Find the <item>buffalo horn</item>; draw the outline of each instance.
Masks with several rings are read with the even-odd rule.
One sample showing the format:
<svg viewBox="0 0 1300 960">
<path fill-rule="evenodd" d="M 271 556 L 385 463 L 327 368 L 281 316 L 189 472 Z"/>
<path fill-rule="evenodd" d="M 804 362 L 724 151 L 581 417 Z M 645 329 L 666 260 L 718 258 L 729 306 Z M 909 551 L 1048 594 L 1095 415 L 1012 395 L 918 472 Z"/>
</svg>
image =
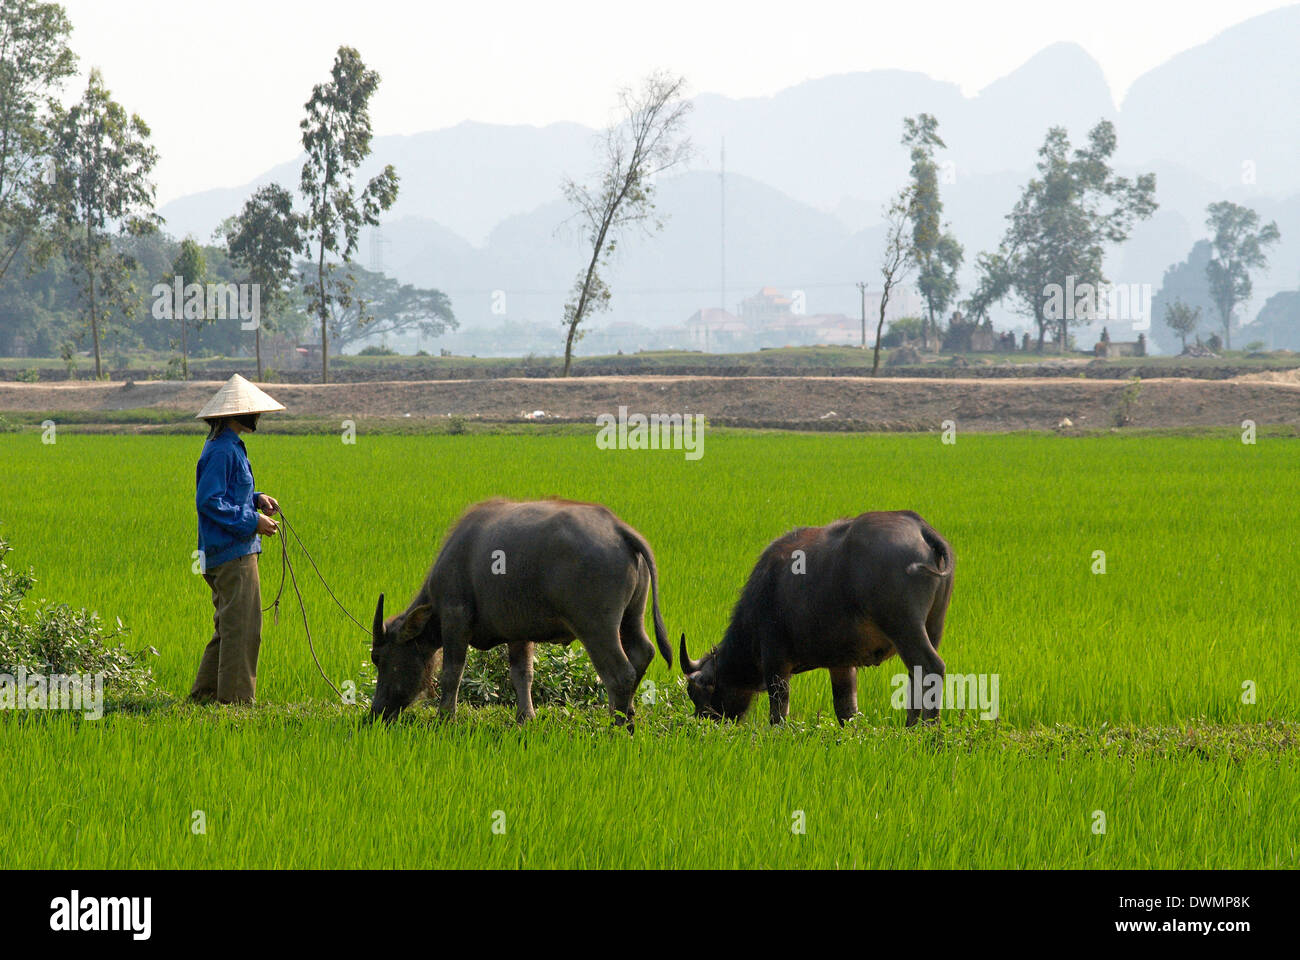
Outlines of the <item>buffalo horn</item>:
<svg viewBox="0 0 1300 960">
<path fill-rule="evenodd" d="M 687 651 L 685 634 L 683 633 L 680 639 L 680 660 L 683 672 L 688 675 L 700 671 L 700 663 L 690 659 Z"/>
</svg>

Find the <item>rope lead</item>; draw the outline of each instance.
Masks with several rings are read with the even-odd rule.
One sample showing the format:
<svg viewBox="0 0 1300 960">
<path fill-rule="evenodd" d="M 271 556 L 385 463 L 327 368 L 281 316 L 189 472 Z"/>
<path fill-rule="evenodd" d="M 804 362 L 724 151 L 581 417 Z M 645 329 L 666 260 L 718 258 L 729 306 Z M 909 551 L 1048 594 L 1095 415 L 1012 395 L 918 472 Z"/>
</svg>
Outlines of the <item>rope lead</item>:
<svg viewBox="0 0 1300 960">
<path fill-rule="evenodd" d="M 278 627 L 279 621 L 279 606 L 284 588 L 286 570 L 296 595 L 310 651 L 319 674 L 341 700 L 346 703 L 343 694 L 325 672 L 317 655 L 312 638 L 303 600 L 289 555 L 287 538 L 281 534 L 282 562 L 281 580 L 274 599 L 270 606 L 263 608 L 263 612 L 272 609 L 274 622 Z M 297 533 L 289 522 L 281 507 L 278 512 L 284 526 L 294 538 L 311 565 L 318 578 L 333 600 L 350 620 L 369 635 L 369 631 L 341 603 L 328 584 Z"/>
</svg>

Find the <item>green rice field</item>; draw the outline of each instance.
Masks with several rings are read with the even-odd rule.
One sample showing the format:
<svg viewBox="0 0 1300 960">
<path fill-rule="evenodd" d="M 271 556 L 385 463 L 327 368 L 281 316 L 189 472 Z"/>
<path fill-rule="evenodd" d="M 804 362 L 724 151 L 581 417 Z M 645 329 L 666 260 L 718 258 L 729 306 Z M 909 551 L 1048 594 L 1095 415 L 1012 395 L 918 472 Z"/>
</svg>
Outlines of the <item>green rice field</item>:
<svg viewBox="0 0 1300 960">
<path fill-rule="evenodd" d="M 212 626 L 208 588 L 194 572 L 194 468 L 203 437 L 61 433 L 48 445 L 35 429 L 0 435 L 0 535 L 12 542 L 9 566 L 34 569 L 40 596 L 123 619 L 129 647 L 155 647 L 154 673 L 173 702 L 90 720 L 56 712 L 0 715 L 0 826 L 4 867 L 1085 867 L 1296 867 L 1300 853 L 1300 667 L 1297 663 L 1300 439 L 1266 436 L 1244 445 L 1239 434 L 979 435 L 821 435 L 711 430 L 697 462 L 676 451 L 598 450 L 594 431 L 448 435 L 277 436 L 273 422 L 247 442 L 259 487 L 279 500 L 343 604 L 366 624 L 382 590 L 393 613 L 416 591 L 442 537 L 465 506 L 491 496 L 559 496 L 603 502 L 647 536 L 659 559 L 664 614 L 673 642 L 684 631 L 696 657 L 719 639 L 744 579 L 766 543 L 789 529 L 875 509 L 916 509 L 952 543 L 957 580 L 941 651 L 950 673 L 998 677 L 998 718 L 950 709 L 937 728 L 905 730 L 889 686 L 899 660 L 859 672 L 859 716 L 844 729 L 835 724 L 825 671 L 795 677 L 788 725 L 770 730 L 763 695 L 739 726 L 694 719 L 678 671 L 655 659 L 634 737 L 612 727 L 601 709 L 541 708 L 535 722 L 517 728 L 511 706 L 461 709 L 449 724 L 422 704 L 390 727 L 361 724 L 363 706 L 343 706 L 316 672 L 292 595 L 264 629 L 256 707 L 200 708 L 181 704 Z M 365 684 L 369 639 L 334 606 L 304 560 L 294 559 L 318 651 L 330 679 Z M 279 544 L 267 540 L 261 563 L 266 602 L 280 580 Z"/>
</svg>

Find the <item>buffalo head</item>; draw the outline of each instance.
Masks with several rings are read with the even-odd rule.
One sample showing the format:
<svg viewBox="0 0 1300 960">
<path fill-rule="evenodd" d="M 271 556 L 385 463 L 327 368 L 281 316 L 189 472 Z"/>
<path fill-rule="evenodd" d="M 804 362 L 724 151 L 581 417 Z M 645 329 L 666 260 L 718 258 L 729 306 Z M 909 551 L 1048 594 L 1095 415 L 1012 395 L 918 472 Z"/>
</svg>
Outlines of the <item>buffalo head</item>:
<svg viewBox="0 0 1300 960">
<path fill-rule="evenodd" d="M 384 598 L 381 593 L 376 609 L 372 630 L 372 661 L 377 669 L 377 682 L 372 704 L 372 716 L 391 721 L 428 688 L 433 658 L 439 645 L 431 620 L 432 606 L 425 604 L 417 606 L 384 622 L 383 614 Z"/>
<path fill-rule="evenodd" d="M 680 642 L 680 663 L 687 680 L 687 691 L 695 707 L 696 716 L 719 720 L 725 719 L 733 720 L 743 716 L 753 696 L 753 692 L 719 678 L 717 650 L 710 651 L 698 661 L 691 660 L 687 651 L 685 634 L 681 635 Z"/>
</svg>

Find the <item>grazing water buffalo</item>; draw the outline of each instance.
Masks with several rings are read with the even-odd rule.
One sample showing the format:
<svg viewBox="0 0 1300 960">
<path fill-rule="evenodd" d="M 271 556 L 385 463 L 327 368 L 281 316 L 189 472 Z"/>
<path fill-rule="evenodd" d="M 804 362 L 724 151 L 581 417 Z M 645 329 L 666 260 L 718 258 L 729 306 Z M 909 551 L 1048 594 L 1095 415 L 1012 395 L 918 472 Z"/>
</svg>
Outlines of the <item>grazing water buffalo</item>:
<svg viewBox="0 0 1300 960">
<path fill-rule="evenodd" d="M 911 677 L 918 666 L 927 675 L 944 675 L 945 666 L 937 653 L 953 583 L 954 555 L 948 543 L 914 511 L 870 512 L 821 527 L 801 527 L 779 538 L 765 549 L 746 583 L 722 642 L 696 663 L 689 658 L 684 634 L 681 639 L 681 663 L 698 716 L 733 719 L 744 715 L 754 694 L 765 688 L 769 693 L 771 723 L 781 723 L 788 713 L 789 675 L 823 667 L 830 671 L 835 713 L 841 724 L 857 712 L 857 666 L 875 666 L 898 653 Z M 917 721 L 916 693 L 909 678 L 908 727 Z M 938 716 L 938 708 L 926 708 L 925 720 Z"/>
<path fill-rule="evenodd" d="M 652 551 L 642 536 L 603 505 L 557 500 L 517 502 L 495 499 L 469 508 L 449 534 L 424 583 L 406 610 L 385 621 L 380 594 L 373 625 L 372 659 L 379 673 L 371 713 L 391 720 L 427 687 L 436 651 L 444 651 L 440 680 L 440 709 L 445 716 L 454 713 L 468 646 L 483 650 L 507 643 L 520 723 L 532 717 L 533 645 L 538 642 L 567 644 L 576 638 L 582 642 L 608 691 L 610 708 L 619 724 L 633 716 L 633 695 L 655 653 L 643 623 L 648 592 L 653 599 L 653 622 L 659 651 L 671 666 L 672 657 L 659 607 L 657 567 Z"/>
</svg>

